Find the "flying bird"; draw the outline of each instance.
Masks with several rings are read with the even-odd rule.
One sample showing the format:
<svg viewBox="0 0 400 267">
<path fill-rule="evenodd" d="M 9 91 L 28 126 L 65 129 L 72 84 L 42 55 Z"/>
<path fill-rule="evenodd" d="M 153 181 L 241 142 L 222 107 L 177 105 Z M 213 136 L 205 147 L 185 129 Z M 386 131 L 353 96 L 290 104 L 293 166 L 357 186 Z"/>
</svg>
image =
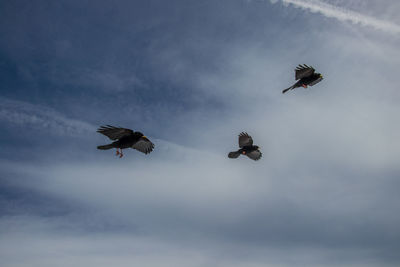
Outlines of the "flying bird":
<svg viewBox="0 0 400 267">
<path fill-rule="evenodd" d="M 259 149 L 261 149 L 257 146 L 253 145 L 253 141 L 252 137 L 245 132 L 243 132 L 239 134 L 239 145 L 240 149 L 234 152 L 230 152 L 228 155 L 229 158 L 236 158 L 240 156 L 238 155 L 246 155 L 251 159 L 255 160 L 259 160 L 262 156 L 262 154 Z"/>
<path fill-rule="evenodd" d="M 96 147 L 101 150 L 106 150 L 110 149 L 115 148 L 117 149 L 116 153 L 117 157 L 119 155 L 120 159 L 123 156 L 122 149 L 128 148 L 132 148 L 146 154 L 150 153 L 154 148 L 154 144 L 145 136 L 140 132 L 135 132 L 131 129 L 121 128 L 108 125 L 106 126 L 102 126 L 96 131 L 108 137 L 112 140 L 117 140 L 109 144 Z"/>
<path fill-rule="evenodd" d="M 307 88 L 308 86 L 312 86 L 318 83 L 323 79 L 323 75 L 319 73 L 315 73 L 315 69 L 312 67 L 305 64 L 301 65 L 299 65 L 295 70 L 295 80 L 298 80 L 295 84 L 288 88 L 282 91 L 283 94 L 289 90 L 293 90 L 294 88 L 301 87 Z"/>
</svg>

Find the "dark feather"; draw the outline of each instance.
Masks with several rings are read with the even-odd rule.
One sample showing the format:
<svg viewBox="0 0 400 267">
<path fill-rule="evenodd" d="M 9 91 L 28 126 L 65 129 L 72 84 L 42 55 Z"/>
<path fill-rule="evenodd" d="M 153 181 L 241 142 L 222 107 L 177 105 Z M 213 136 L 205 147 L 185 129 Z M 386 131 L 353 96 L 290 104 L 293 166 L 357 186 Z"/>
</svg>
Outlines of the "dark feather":
<svg viewBox="0 0 400 267">
<path fill-rule="evenodd" d="M 97 146 L 98 149 L 101 150 L 106 150 L 110 149 L 114 147 L 112 144 L 108 144 L 108 145 Z"/>
<path fill-rule="evenodd" d="M 321 77 L 320 77 L 318 78 L 317 79 L 313 81 L 308 84 L 310 86 L 312 86 L 318 83 L 324 79 Z"/>
<path fill-rule="evenodd" d="M 315 70 L 314 68 L 305 64 L 301 65 L 299 65 L 295 70 L 295 79 L 298 80 L 305 77 L 309 77 L 314 74 Z"/>
<path fill-rule="evenodd" d="M 151 152 L 154 148 L 154 144 L 148 139 L 146 137 L 142 137 L 131 147 L 143 153 L 147 154 Z"/>
<path fill-rule="evenodd" d="M 234 152 L 230 152 L 228 155 L 229 158 L 238 158 L 240 154 L 240 152 L 236 151 Z"/>
<path fill-rule="evenodd" d="M 295 87 L 292 86 L 288 88 L 283 90 L 282 92 L 283 94 L 287 92 L 287 91 L 292 89 Z"/>
<path fill-rule="evenodd" d="M 255 150 L 246 154 L 249 158 L 257 161 L 258 160 L 262 157 L 262 153 L 258 150 Z"/>
<path fill-rule="evenodd" d="M 122 138 L 122 137 L 132 135 L 134 132 L 132 130 L 124 128 L 116 127 L 109 125 L 105 126 L 102 126 L 96 131 L 108 137 L 112 140 L 116 140 Z"/>
<path fill-rule="evenodd" d="M 239 147 L 241 148 L 245 146 L 249 146 L 253 145 L 253 141 L 252 137 L 247 134 L 246 132 L 243 132 L 239 134 Z"/>
</svg>

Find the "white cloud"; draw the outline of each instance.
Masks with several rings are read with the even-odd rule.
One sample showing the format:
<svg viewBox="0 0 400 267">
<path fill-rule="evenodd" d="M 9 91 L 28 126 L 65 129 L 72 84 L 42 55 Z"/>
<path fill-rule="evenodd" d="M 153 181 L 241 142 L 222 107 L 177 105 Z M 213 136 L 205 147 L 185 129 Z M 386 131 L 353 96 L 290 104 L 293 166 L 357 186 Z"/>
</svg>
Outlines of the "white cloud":
<svg viewBox="0 0 400 267">
<path fill-rule="evenodd" d="M 313 250 L 308 247 L 286 249 L 285 251 L 271 247 L 258 248 L 252 245 L 242 246 L 228 243 L 213 243 L 205 242 L 206 237 L 200 236 L 192 242 L 178 240 L 174 241 L 123 232 L 119 233 L 94 233 L 90 231 L 73 232 L 59 228 L 60 222 L 32 217 L 21 217 L 19 218 L 6 218 L 1 222 L 0 226 L 9 228 L 8 232 L 0 231 L 2 235 L 0 242 L 0 254 L 3 266 L 10 267 L 35 266 L 48 267 L 58 266 L 63 267 L 74 265 L 78 267 L 97 266 L 106 266 L 125 267 L 132 266 L 165 267 L 185 266 L 190 267 L 216 266 L 221 267 L 245 267 L 292 266 L 302 262 L 308 262 L 307 266 L 344 266 L 339 264 L 338 253 L 343 260 L 352 256 L 344 248 L 336 248 L 334 251 L 322 248 L 317 248 Z M 346 264 L 346 266 L 376 266 L 368 255 L 372 251 L 366 250 L 357 250 L 355 254 L 366 256 L 361 264 Z M 323 262 L 324 257 L 334 259 L 329 263 Z"/>
<path fill-rule="evenodd" d="M 399 124 L 399 106 L 394 96 L 399 83 L 397 74 L 398 58 L 396 48 L 388 44 L 330 33 L 307 34 L 307 49 L 295 42 L 289 46 L 282 45 L 269 52 L 264 44 L 283 39 L 260 34 L 256 40 L 243 40 L 242 36 L 224 48 L 225 55 L 221 70 L 199 72 L 189 59 L 171 58 L 171 62 L 190 62 L 182 68 L 195 75 L 188 80 L 188 88 L 197 89 L 196 93 L 209 94 L 228 106 L 223 119 L 218 115 L 204 119 L 204 109 L 176 114 L 181 120 L 169 120 L 172 127 L 198 149 L 191 149 L 154 139 L 157 148 L 148 156 L 128 150 L 123 159 L 116 158 L 111 151 L 98 151 L 86 144 L 78 148 L 95 157 L 78 163 L 74 156 L 63 161 L 49 160 L 35 164 L 3 162 L 0 166 L 10 179 L 30 194 L 40 193 L 54 198 L 53 206 L 60 200 L 73 207 L 57 216 L 44 215 L 1 218 L 0 256 L 8 266 L 72 266 L 131 266 L 295 266 L 388 266 L 397 264 L 399 214 L 393 213 L 399 200 L 398 192 Z M 51 129 L 62 133 L 66 125 L 94 133 L 94 126 L 78 127 L 79 123 L 44 107 L 3 99 L 1 120 Z M 293 82 L 293 68 L 305 59 L 325 75 L 325 80 L 316 86 L 305 90 L 301 88 L 284 96 L 280 91 Z M 227 160 L 226 153 L 237 146 L 237 133 L 247 130 L 263 149 L 264 157 L 258 163 L 242 157 L 236 160 Z M 185 76 L 173 69 L 173 80 Z M 11 198 L 7 204 L 19 206 L 20 202 Z M 36 207 L 46 211 L 46 203 Z M 287 35 L 283 40 L 290 40 L 291 32 Z M 158 131 L 163 131 L 162 127 L 155 125 Z M 162 73 L 168 77 L 168 68 Z"/>
<path fill-rule="evenodd" d="M 400 25 L 392 22 L 388 21 L 381 20 L 374 17 L 369 16 L 338 6 L 326 3 L 322 1 L 316 0 L 280 0 L 285 4 L 291 4 L 296 7 L 316 13 L 319 13 L 325 16 L 330 18 L 334 18 L 340 21 L 349 22 L 355 24 L 359 24 L 363 26 L 372 27 L 378 30 L 384 31 L 393 34 L 400 34 Z M 278 0 L 272 0 L 271 3 L 276 3 Z"/>
<path fill-rule="evenodd" d="M 73 136 L 88 132 L 92 132 L 96 129 L 92 124 L 75 119 L 71 119 L 66 117 L 54 110 L 50 108 L 38 105 L 34 105 L 28 102 L 18 101 L 5 98 L 0 98 L 0 120 L 13 124 L 27 127 L 31 127 L 52 132 L 53 134 L 64 135 L 73 135 Z"/>
</svg>

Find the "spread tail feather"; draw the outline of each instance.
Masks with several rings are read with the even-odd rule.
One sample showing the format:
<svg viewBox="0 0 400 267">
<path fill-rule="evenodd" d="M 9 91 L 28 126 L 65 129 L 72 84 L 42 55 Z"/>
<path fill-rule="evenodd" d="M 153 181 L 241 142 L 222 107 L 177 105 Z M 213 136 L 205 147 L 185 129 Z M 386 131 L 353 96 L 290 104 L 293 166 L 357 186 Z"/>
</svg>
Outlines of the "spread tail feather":
<svg viewBox="0 0 400 267">
<path fill-rule="evenodd" d="M 107 150 L 113 148 L 113 145 L 112 144 L 108 144 L 108 145 L 97 146 L 97 149 L 103 150 Z"/>
<path fill-rule="evenodd" d="M 235 151 L 237 152 L 230 152 L 228 155 L 229 158 L 235 158 L 239 157 L 240 153 L 241 152 Z"/>
</svg>

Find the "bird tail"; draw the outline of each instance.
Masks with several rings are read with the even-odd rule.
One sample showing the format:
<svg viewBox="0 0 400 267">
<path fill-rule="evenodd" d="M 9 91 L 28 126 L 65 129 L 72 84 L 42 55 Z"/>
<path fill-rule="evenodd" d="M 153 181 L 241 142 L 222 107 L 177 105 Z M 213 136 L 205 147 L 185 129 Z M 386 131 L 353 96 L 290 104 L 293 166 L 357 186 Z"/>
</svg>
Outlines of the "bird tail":
<svg viewBox="0 0 400 267">
<path fill-rule="evenodd" d="M 292 86 L 288 88 L 283 90 L 282 92 L 283 94 L 287 92 L 287 91 L 292 89 L 295 87 L 293 86 Z"/>
<path fill-rule="evenodd" d="M 113 144 L 109 144 L 107 145 L 97 146 L 97 149 L 103 150 L 107 150 L 113 148 L 114 147 Z"/>
<path fill-rule="evenodd" d="M 230 152 L 228 155 L 229 158 L 235 158 L 239 157 L 240 153 L 239 151 L 234 151 L 236 152 Z"/>
</svg>

